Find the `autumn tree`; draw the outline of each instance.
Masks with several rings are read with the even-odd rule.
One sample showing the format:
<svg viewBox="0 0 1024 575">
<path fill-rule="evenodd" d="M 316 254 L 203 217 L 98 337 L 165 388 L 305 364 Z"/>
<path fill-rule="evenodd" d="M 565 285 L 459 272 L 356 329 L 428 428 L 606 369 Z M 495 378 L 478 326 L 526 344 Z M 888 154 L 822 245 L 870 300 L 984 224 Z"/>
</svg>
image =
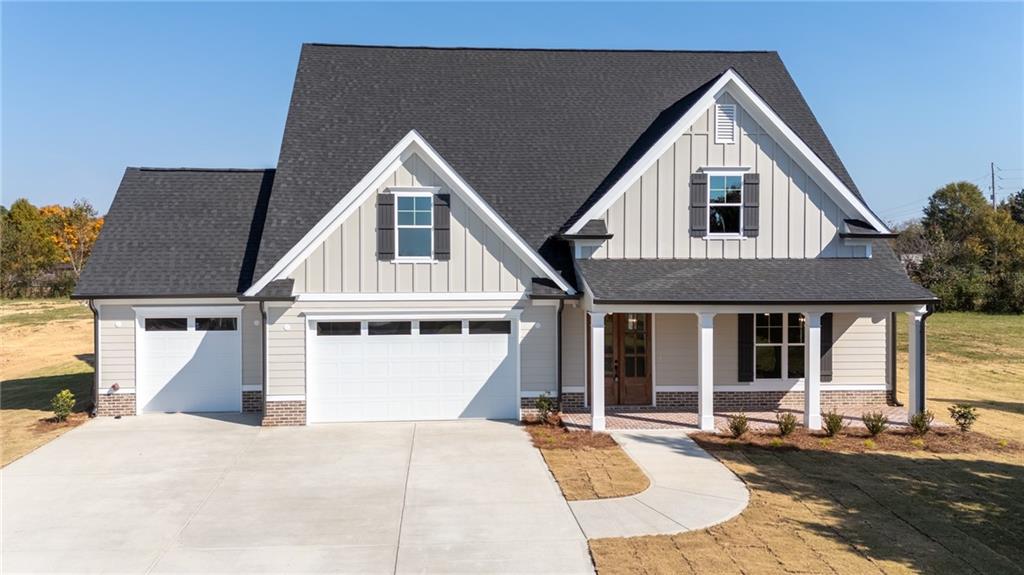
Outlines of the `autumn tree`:
<svg viewBox="0 0 1024 575">
<path fill-rule="evenodd" d="M 26 199 L 19 199 L 13 203 L 9 209 L 4 211 L 0 220 L 0 292 L 7 297 L 25 296 L 43 271 L 53 266 L 58 260 L 59 256 L 55 245 L 50 237 L 49 228 L 45 219 L 40 211 Z"/>
<path fill-rule="evenodd" d="M 77 282 L 103 225 L 103 218 L 99 217 L 96 210 L 87 200 L 78 199 L 70 206 L 49 205 L 40 210 L 49 227 L 51 239 L 63 262 L 70 264 L 72 274 Z"/>
</svg>

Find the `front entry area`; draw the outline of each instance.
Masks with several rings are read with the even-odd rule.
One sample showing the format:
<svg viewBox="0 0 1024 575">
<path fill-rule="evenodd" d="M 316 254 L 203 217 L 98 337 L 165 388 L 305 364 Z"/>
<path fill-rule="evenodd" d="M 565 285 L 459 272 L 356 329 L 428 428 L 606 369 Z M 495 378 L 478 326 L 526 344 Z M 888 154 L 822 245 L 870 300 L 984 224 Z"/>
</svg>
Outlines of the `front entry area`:
<svg viewBox="0 0 1024 575">
<path fill-rule="evenodd" d="M 653 334 L 651 314 L 624 313 L 605 315 L 604 344 L 604 361 L 605 403 L 610 406 L 643 406 L 652 404 L 652 346 Z"/>
<path fill-rule="evenodd" d="M 419 320 L 310 320 L 308 340 L 309 356 L 307 415 L 309 422 L 447 420 L 467 418 L 492 419 L 518 419 L 519 408 L 518 387 L 518 349 L 512 320 L 478 320 L 456 319 Z"/>
</svg>

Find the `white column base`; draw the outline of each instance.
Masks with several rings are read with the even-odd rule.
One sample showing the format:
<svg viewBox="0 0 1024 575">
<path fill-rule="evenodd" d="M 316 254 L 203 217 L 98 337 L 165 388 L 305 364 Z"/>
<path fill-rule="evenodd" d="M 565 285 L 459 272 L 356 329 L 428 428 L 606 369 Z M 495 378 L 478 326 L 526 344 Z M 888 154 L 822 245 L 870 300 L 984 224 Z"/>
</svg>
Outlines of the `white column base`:
<svg viewBox="0 0 1024 575">
<path fill-rule="evenodd" d="M 592 416 L 591 430 L 596 432 L 605 431 L 606 429 L 606 417 L 602 415 L 603 416 Z"/>
<path fill-rule="evenodd" d="M 715 419 L 713 415 L 700 415 L 699 429 L 702 431 L 715 431 Z"/>
<path fill-rule="evenodd" d="M 809 430 L 820 430 L 822 427 L 820 385 L 821 323 L 822 313 L 812 312 L 805 314 L 805 362 L 804 425 Z"/>
<path fill-rule="evenodd" d="M 805 427 L 810 430 L 814 430 L 816 431 L 822 429 L 822 418 L 820 412 L 815 414 L 805 414 Z"/>
<path fill-rule="evenodd" d="M 713 357 L 714 329 L 714 312 L 699 312 L 698 317 L 698 410 L 699 426 L 702 431 L 715 431 L 713 400 Z"/>
<path fill-rule="evenodd" d="M 590 398 L 592 422 L 591 431 L 604 431 L 606 428 L 604 386 L 605 370 L 604 342 L 605 314 L 589 312 L 591 324 L 591 375 Z"/>
</svg>

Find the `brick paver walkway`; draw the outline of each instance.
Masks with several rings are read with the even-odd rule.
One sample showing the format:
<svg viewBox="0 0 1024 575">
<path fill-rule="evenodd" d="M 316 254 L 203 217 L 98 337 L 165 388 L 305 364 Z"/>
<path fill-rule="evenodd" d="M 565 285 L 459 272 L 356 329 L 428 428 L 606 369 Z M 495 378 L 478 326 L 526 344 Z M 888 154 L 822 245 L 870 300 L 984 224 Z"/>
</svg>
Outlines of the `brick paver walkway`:
<svg viewBox="0 0 1024 575">
<path fill-rule="evenodd" d="M 647 429 L 683 429 L 697 431 L 697 412 L 672 411 L 654 408 L 607 408 L 606 413 L 607 431 Z M 882 411 L 888 418 L 892 427 L 905 427 L 907 423 L 907 412 L 904 407 L 871 405 L 869 406 L 845 408 L 837 411 L 843 414 L 849 425 L 862 427 L 861 415 L 867 412 Z M 801 410 L 780 409 L 775 411 L 746 412 L 751 429 L 776 429 L 776 413 L 789 412 L 797 416 L 801 424 L 804 416 Z M 590 413 L 564 413 L 563 420 L 568 429 L 589 429 L 591 421 Z M 727 429 L 727 418 L 734 412 L 720 412 L 715 414 L 716 428 L 722 430 Z"/>
</svg>

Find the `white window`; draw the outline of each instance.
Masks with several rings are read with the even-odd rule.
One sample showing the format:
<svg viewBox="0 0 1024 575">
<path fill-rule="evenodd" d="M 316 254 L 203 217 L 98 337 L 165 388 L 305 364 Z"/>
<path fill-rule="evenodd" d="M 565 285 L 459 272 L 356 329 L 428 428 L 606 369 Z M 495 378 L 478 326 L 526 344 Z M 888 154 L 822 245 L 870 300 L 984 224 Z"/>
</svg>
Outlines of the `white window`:
<svg viewBox="0 0 1024 575">
<path fill-rule="evenodd" d="M 429 260 L 433 257 L 433 195 L 427 191 L 423 193 L 408 193 L 396 194 L 395 202 L 396 216 L 396 242 L 398 259 Z"/>
<path fill-rule="evenodd" d="M 743 182 L 742 174 L 709 174 L 708 189 L 708 235 L 739 236 L 742 230 Z"/>
<path fill-rule="evenodd" d="M 736 106 L 732 104 L 719 104 L 715 106 L 715 142 L 718 144 L 734 144 L 736 136 Z"/>
<path fill-rule="evenodd" d="M 755 340 L 755 375 L 757 379 L 782 379 L 784 373 L 787 379 L 799 379 L 805 376 L 805 317 L 798 313 L 762 313 L 756 315 Z"/>
</svg>

